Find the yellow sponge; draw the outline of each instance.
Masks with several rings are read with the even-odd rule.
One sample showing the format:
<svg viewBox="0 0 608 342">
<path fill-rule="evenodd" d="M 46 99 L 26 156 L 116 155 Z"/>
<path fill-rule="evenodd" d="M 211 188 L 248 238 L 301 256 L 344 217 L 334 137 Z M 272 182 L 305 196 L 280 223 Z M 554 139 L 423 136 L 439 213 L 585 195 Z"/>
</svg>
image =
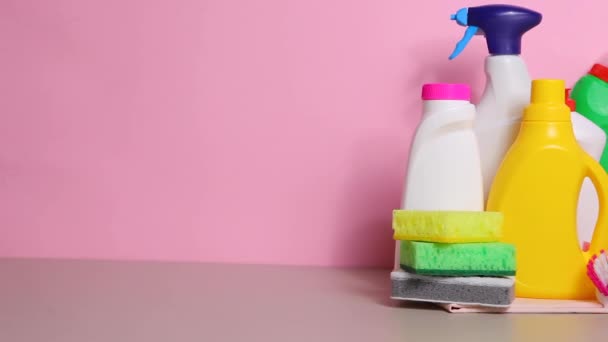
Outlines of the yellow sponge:
<svg viewBox="0 0 608 342">
<path fill-rule="evenodd" d="M 395 240 L 406 240 L 448 243 L 498 242 L 502 234 L 503 214 L 499 212 L 476 212 L 454 211 L 425 211 L 393 210 L 393 227 Z"/>
</svg>

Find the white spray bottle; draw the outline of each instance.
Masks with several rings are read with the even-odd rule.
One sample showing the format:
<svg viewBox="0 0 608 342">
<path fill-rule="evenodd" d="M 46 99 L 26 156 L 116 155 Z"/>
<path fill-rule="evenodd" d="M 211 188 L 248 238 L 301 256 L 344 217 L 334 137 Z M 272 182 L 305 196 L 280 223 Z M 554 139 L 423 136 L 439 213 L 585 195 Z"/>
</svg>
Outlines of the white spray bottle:
<svg viewBox="0 0 608 342">
<path fill-rule="evenodd" d="M 523 34 L 539 24 L 543 18 L 540 13 L 522 7 L 507 5 L 488 5 L 461 9 L 450 18 L 460 25 L 467 26 L 464 37 L 457 45 L 449 60 L 456 58 L 475 34 L 481 34 L 485 36 L 490 55 L 485 60 L 486 85 L 483 95 L 477 107 L 477 115 L 475 119 L 474 128 L 479 144 L 483 181 L 484 197 L 486 201 L 495 175 L 505 155 L 515 139 L 519 131 L 523 110 L 530 100 L 531 80 L 526 65 L 521 57 L 521 41 Z"/>
</svg>

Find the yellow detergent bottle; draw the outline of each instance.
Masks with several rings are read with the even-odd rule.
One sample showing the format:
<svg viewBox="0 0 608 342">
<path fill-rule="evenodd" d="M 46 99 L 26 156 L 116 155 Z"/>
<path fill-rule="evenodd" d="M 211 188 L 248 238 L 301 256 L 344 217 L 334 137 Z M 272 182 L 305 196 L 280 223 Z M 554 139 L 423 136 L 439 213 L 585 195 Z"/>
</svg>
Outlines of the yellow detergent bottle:
<svg viewBox="0 0 608 342">
<path fill-rule="evenodd" d="M 608 177 L 602 167 L 577 144 L 570 118 L 570 112 L 564 101 L 564 80 L 534 80 L 532 84 L 531 103 L 525 110 L 519 134 L 502 163 L 492 185 L 486 210 L 504 212 L 503 241 L 515 244 L 517 256 L 516 297 L 556 299 L 594 299 L 594 289 L 586 274 L 586 263 L 589 256 L 608 246 Z M 597 190 L 600 210 L 593 238 L 588 253 L 580 249 L 577 235 L 576 218 L 578 196 L 585 177 L 589 177 Z"/>
</svg>

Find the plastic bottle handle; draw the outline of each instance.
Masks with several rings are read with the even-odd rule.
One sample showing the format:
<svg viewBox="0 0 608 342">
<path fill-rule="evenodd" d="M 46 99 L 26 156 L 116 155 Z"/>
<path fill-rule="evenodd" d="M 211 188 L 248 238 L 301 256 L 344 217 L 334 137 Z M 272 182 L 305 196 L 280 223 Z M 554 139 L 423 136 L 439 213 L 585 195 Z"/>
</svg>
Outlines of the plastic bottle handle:
<svg viewBox="0 0 608 342">
<path fill-rule="evenodd" d="M 602 167 L 589 155 L 585 152 L 583 152 L 584 161 L 587 167 L 587 175 L 591 180 L 597 192 L 599 204 L 599 211 L 597 221 L 588 252 L 585 252 L 588 260 L 593 254 L 597 254 L 601 249 L 608 249 L 608 176 Z"/>
</svg>

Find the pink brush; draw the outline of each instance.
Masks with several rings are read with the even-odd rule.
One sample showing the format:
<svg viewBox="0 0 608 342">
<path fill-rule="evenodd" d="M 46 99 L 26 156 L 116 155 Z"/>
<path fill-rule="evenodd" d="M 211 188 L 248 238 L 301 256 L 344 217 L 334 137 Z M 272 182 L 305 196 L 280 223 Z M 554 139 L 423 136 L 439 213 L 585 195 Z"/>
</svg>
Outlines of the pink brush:
<svg viewBox="0 0 608 342">
<path fill-rule="evenodd" d="M 599 256 L 594 254 L 589 261 L 587 265 L 587 274 L 596 287 L 596 292 L 597 298 L 603 305 L 608 306 L 608 258 L 604 250 L 600 250 Z"/>
</svg>

